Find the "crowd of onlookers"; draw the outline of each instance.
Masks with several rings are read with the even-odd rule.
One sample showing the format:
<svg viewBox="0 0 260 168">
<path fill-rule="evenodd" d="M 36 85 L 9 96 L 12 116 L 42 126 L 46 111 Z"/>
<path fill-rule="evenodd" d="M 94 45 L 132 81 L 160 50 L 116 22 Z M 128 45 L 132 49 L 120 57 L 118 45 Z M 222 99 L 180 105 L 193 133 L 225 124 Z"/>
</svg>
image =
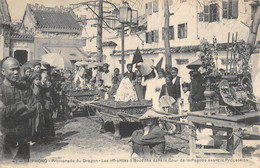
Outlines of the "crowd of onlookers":
<svg viewBox="0 0 260 168">
<path fill-rule="evenodd" d="M 177 114 L 192 111 L 202 110 L 205 105 L 203 91 L 204 93 L 203 78 L 198 70 L 194 70 L 190 72 L 191 82 L 189 83 L 183 82 L 182 78 L 178 75 L 178 68 L 169 66 L 165 69 L 153 66 L 149 67 L 152 71 L 148 74 L 144 74 L 139 65 L 127 64 L 127 72 L 120 74 L 120 70 L 116 68 L 111 72 L 108 63 L 98 64 L 91 68 L 86 65 L 77 66 L 72 70 L 62 70 L 36 61 L 32 66 L 20 66 L 19 62 L 12 57 L 6 57 L 1 62 L 0 99 L 0 152 L 0 157 L 4 158 L 28 160 L 30 156 L 29 143 L 44 142 L 55 135 L 54 120 L 69 114 L 70 108 L 66 99 L 66 93 L 75 90 L 96 90 L 98 93 L 97 99 L 113 99 L 114 101 L 119 89 L 125 95 L 130 94 L 130 90 L 135 92 L 134 94 L 138 100 L 146 99 L 147 100 L 152 100 L 154 110 Z M 131 85 L 132 90 L 119 88 L 124 84 Z M 133 66 L 135 66 L 135 70 L 133 72 Z"/>
<path fill-rule="evenodd" d="M 99 98 L 104 99 L 114 99 L 120 84 L 123 79 L 126 78 L 130 81 L 133 86 L 137 96 L 138 100 L 146 99 L 147 100 L 152 100 L 154 109 L 159 111 L 163 111 L 177 114 L 178 113 L 201 110 L 205 105 L 203 91 L 204 93 L 203 79 L 201 74 L 198 70 L 194 70 L 190 72 L 191 82 L 188 83 L 183 81 L 182 77 L 178 76 L 178 68 L 169 66 L 167 66 L 165 70 L 159 67 L 151 66 L 151 72 L 148 74 L 143 74 L 140 65 L 127 64 L 127 70 L 124 74 L 120 74 L 120 70 L 116 67 L 112 72 L 109 68 L 109 64 L 105 63 L 103 65 L 98 63 L 95 67 L 89 68 L 86 66 L 75 66 L 74 74 L 74 78 L 73 82 L 76 89 L 86 89 L 95 90 L 99 91 Z M 133 70 L 133 66 L 135 66 L 135 70 Z M 128 89 L 123 92 L 128 92 Z"/>
<path fill-rule="evenodd" d="M 12 159 L 17 160 L 28 160 L 30 156 L 30 152 L 29 145 L 35 143 L 45 143 L 55 135 L 54 120 L 64 117 L 69 110 L 66 99 L 65 94 L 66 89 L 64 87 L 70 83 L 73 79 L 71 72 L 58 69 L 47 64 L 42 65 L 40 62 L 35 62 L 33 65 L 21 67 L 18 61 L 12 57 L 6 57 L 1 62 L 0 99 L 0 160 Z"/>
</svg>

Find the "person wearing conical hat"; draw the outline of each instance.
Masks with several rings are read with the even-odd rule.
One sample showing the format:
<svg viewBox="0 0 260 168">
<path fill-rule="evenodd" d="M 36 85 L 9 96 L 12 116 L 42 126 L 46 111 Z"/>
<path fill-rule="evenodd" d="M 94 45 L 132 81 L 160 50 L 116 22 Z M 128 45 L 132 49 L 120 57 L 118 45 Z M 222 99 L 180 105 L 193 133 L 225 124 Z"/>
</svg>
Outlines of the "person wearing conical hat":
<svg viewBox="0 0 260 168">
<path fill-rule="evenodd" d="M 144 115 L 139 118 L 141 122 L 144 127 L 144 129 L 134 131 L 130 140 L 131 143 L 132 141 L 132 154 L 136 154 L 143 158 L 156 157 L 161 157 L 163 154 L 165 150 L 165 133 L 159 126 L 158 118 L 163 116 L 154 111 L 153 109 L 149 109 Z"/>
</svg>

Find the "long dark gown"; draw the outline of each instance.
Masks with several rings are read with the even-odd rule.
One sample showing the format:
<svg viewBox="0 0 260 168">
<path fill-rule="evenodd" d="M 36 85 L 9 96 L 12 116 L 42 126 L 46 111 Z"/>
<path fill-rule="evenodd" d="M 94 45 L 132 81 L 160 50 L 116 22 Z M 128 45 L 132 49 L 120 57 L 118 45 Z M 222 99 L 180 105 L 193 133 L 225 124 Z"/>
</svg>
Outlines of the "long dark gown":
<svg viewBox="0 0 260 168">
<path fill-rule="evenodd" d="M 29 145 L 28 141 L 31 136 L 31 129 L 29 124 L 29 120 L 34 117 L 36 107 L 36 100 L 33 94 L 31 89 L 22 84 L 17 84 L 13 87 L 7 86 L 2 83 L 0 86 L 0 130 L 2 135 L 0 137 L 1 141 L 0 144 L 0 148 L 2 160 L 6 160 L 10 159 L 17 160 L 28 160 L 30 157 L 30 152 Z M 28 107 L 35 107 L 35 108 L 28 109 Z"/>
</svg>

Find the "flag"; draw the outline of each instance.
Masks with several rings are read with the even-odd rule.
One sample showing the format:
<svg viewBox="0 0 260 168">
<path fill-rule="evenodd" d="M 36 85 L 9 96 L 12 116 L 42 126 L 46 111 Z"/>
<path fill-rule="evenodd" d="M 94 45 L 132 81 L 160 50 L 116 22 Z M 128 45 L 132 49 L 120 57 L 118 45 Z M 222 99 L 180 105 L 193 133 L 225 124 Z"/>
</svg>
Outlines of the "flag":
<svg viewBox="0 0 260 168">
<path fill-rule="evenodd" d="M 163 59 L 163 56 L 159 61 L 155 67 L 157 68 L 155 69 L 161 68 Z"/>
<path fill-rule="evenodd" d="M 132 64 L 136 64 L 140 62 L 143 62 L 143 59 L 140 52 L 139 48 L 137 46 L 137 48 L 134 55 L 132 62 Z"/>
</svg>

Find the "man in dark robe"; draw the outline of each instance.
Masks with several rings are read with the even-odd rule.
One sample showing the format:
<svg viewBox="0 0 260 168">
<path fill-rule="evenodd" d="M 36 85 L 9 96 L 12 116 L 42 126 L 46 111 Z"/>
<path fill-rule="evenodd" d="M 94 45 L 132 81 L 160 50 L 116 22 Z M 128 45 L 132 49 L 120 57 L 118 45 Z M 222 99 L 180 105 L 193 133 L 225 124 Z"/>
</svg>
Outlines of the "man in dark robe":
<svg viewBox="0 0 260 168">
<path fill-rule="evenodd" d="M 158 116 L 153 110 L 148 110 L 141 118 L 140 116 L 140 120 L 144 128 L 139 130 L 134 131 L 130 140 L 132 147 L 132 154 L 135 153 L 144 158 L 156 157 L 156 158 L 160 157 L 164 154 L 165 148 L 165 132 L 159 127 Z"/>
<path fill-rule="evenodd" d="M 173 79 L 172 78 L 173 88 L 173 98 L 177 101 L 181 96 L 181 83 L 184 83 L 181 81 L 181 77 L 178 76 L 178 68 L 174 67 L 172 68 L 170 68 L 170 74 L 172 75 Z"/>
<path fill-rule="evenodd" d="M 197 70 L 195 70 L 190 72 L 191 83 L 190 87 L 191 86 L 190 96 L 191 100 L 190 105 L 191 111 L 197 111 L 204 110 L 205 106 L 205 98 L 204 96 L 205 86 L 203 86 L 204 81 L 202 76 L 200 72 Z"/>
<path fill-rule="evenodd" d="M 18 83 L 20 72 L 19 62 L 12 57 L 6 57 L 2 62 L 2 73 L 4 77 L 4 81 L 0 86 L 0 130 L 1 136 L 0 149 L 1 153 L 0 156 L 3 160 L 7 160 L 11 159 L 17 161 L 28 161 L 30 157 L 30 152 L 28 140 L 30 136 L 29 119 L 33 118 L 36 111 L 36 100 L 33 94 L 31 89 L 23 84 Z"/>
</svg>

